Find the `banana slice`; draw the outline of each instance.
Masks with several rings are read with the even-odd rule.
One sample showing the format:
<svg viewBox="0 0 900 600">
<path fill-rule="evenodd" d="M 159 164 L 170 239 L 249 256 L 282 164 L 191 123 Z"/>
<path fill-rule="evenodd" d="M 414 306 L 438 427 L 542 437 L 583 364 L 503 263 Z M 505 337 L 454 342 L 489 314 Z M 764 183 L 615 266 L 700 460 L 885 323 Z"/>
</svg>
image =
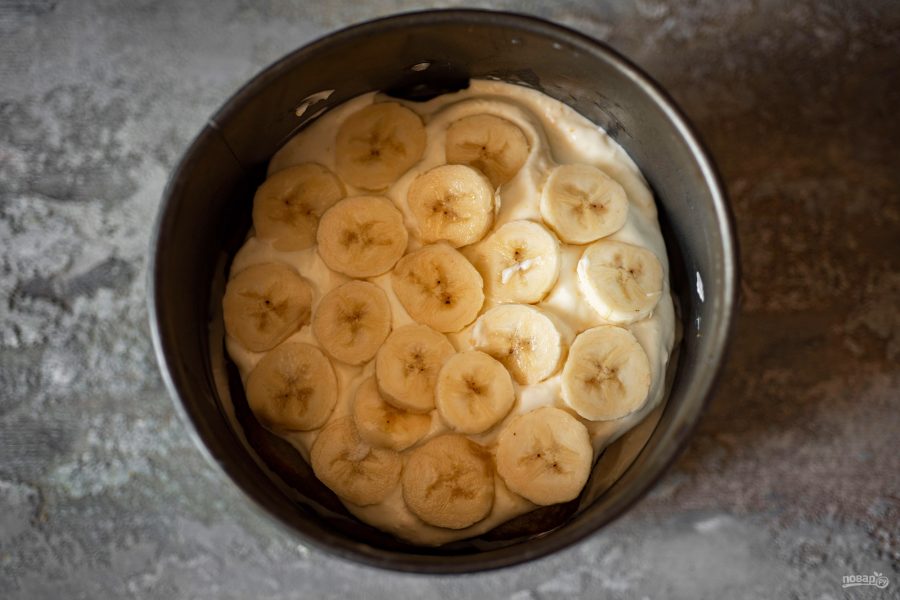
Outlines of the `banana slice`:
<svg viewBox="0 0 900 600">
<path fill-rule="evenodd" d="M 398 484 L 403 464 L 400 454 L 392 450 L 372 447 L 362 440 L 350 417 L 341 417 L 325 427 L 316 439 L 311 448 L 311 465 L 316 476 L 343 500 L 361 506 L 381 503 Z"/>
<path fill-rule="evenodd" d="M 428 433 L 431 427 L 431 416 L 427 414 L 417 414 L 401 410 L 384 401 L 379 391 L 375 377 L 370 377 L 363 382 L 357 390 L 353 406 L 353 419 L 362 440 L 374 446 L 401 451 L 415 444 Z"/>
<path fill-rule="evenodd" d="M 408 235 L 402 215 L 388 198 L 373 196 L 359 196 L 342 200 L 329 209 L 321 218 L 317 232 L 318 252 L 328 267 L 351 277 L 360 278 L 378 276 L 390 270 L 406 250 Z"/>
<path fill-rule="evenodd" d="M 532 306 L 517 304 L 508 304 L 491 308 L 477 320 L 471 332 L 471 342 L 475 349 L 483 351 L 502 363 L 518 383 L 525 385 L 540 382 L 556 372 L 564 351 L 563 339 L 554 322 L 542 311 Z"/>
<path fill-rule="evenodd" d="M 479 114 L 462 118 L 452 123 L 447 130 L 445 146 L 447 163 L 469 165 L 484 173 L 496 188 L 512 179 L 525 163 L 530 152 L 530 146 L 526 137 L 520 128 L 508 120 L 490 114 Z"/>
<path fill-rule="evenodd" d="M 228 282 L 223 300 L 223 317 L 227 333 L 252 352 L 261 352 L 273 348 L 309 321 L 313 293 L 308 283 L 289 267 L 274 262 L 250 267 L 241 271 Z"/>
<path fill-rule="evenodd" d="M 562 410 L 552 407 L 542 407 L 517 417 L 511 421 L 499 436 L 496 458 L 498 473 L 511 490 L 538 505 L 549 505 L 572 500 L 578 496 L 589 477 L 593 456 L 589 433 L 585 426 L 574 417 Z"/>
<path fill-rule="evenodd" d="M 650 315 L 661 297 L 663 289 L 663 271 L 660 261 L 650 250 L 629 244 L 611 240 L 600 240 L 586 249 L 578 263 L 577 270 L 579 287 L 591 306 L 607 321 L 624 324 L 640 320 Z"/>
<path fill-rule="evenodd" d="M 544 186 L 540 202 L 540 211 L 544 220 L 564 242 L 576 244 L 586 244 L 615 233 L 625 224 L 628 214 L 628 197 L 621 185 L 598 168 L 584 164 L 560 165 L 553 170 Z"/>
<path fill-rule="evenodd" d="M 483 283 L 482 277 L 467 259 L 456 250 L 443 243 L 426 246 L 403 257 L 396 265 L 392 273 L 392 287 L 400 302 L 412 318 L 441 332 L 456 332 L 472 322 L 478 314 L 484 302 Z"/>
<path fill-rule="evenodd" d="M 510 375 L 504 366 L 490 356 L 480 351 L 469 351 L 454 355 L 443 366 L 439 374 L 435 391 L 435 404 L 441 416 L 448 425 L 460 433 L 477 434 L 487 430 L 508 414 L 515 401 L 515 393 Z"/>
<path fill-rule="evenodd" d="M 312 322 L 312 330 L 316 338 L 328 354 L 334 358 L 345 363 L 356 365 L 366 362 L 373 357 L 388 335 L 391 329 L 391 309 L 386 294 L 378 287 L 366 281 L 351 281 L 332 290 L 321 299 Z"/>
<path fill-rule="evenodd" d="M 614 326 L 600 326 L 585 331 L 578 335 L 572 345 L 562 373 L 561 383 L 562 395 L 565 402 L 583 418 L 596 421 L 605 421 L 619 419 L 642 408 L 647 399 L 651 381 L 651 374 L 648 356 L 634 336 L 628 330 Z"/>
<path fill-rule="evenodd" d="M 417 177 L 410 186 L 407 197 L 409 207 L 417 222 L 420 236 L 425 244 L 445 240 L 455 248 L 473 243 L 483 238 L 492 224 L 494 212 L 494 191 L 490 181 L 479 171 L 464 165 L 443 165 L 432 169 Z"/>
<path fill-rule="evenodd" d="M 560 244 L 554 235 L 540 224 L 523 220 L 508 222 L 492 233 L 474 252 L 474 263 L 484 279 L 486 297 L 496 303 L 538 303 L 551 290 L 558 278 L 560 266 Z"/>
<path fill-rule="evenodd" d="M 413 111 L 397 103 L 385 102 L 371 105 L 355 113 L 346 119 L 339 129 L 336 140 L 336 168 L 342 179 L 354 186 L 372 191 L 385 189 L 422 158 L 426 144 L 426 133 L 421 118 Z"/>
<path fill-rule="evenodd" d="M 258 420 L 264 425 L 274 430 L 291 431 L 305 431 L 321 427 L 327 420 L 334 408 L 337 398 L 337 380 L 330 361 L 317 347 L 303 343 L 285 343 L 268 352 L 259 362 L 250 374 L 246 383 L 247 402 Z"/>
<path fill-rule="evenodd" d="M 453 346 L 445 336 L 424 325 L 410 324 L 394 330 L 389 336 L 376 355 L 376 376 L 379 389 L 387 402 L 398 408 L 421 413 L 434 409 L 434 390 L 439 371 L 448 358 L 454 354 L 455 350 Z"/>
<path fill-rule="evenodd" d="M 494 500 L 494 475 L 490 457 L 484 449 L 463 436 L 450 434 L 438 437 L 411 451 L 402 475 L 402 488 L 404 501 L 413 513 L 428 524 L 451 529 L 462 529 L 480 521 L 490 513 Z"/>
<path fill-rule="evenodd" d="M 271 240 L 275 249 L 285 251 L 303 250 L 315 244 L 319 219 L 324 212 L 344 196 L 344 188 L 336 176 L 323 166 L 313 163 L 307 163 L 288 168 L 273 174 L 260 186 L 255 194 L 252 217 L 256 234 L 259 238 Z"/>
</svg>

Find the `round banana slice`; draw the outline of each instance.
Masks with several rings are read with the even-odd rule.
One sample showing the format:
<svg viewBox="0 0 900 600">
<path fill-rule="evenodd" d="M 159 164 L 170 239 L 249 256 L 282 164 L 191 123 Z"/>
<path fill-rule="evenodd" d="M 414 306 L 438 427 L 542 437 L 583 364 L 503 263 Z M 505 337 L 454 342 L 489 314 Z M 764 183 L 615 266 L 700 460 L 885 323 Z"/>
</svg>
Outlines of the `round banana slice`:
<svg viewBox="0 0 900 600">
<path fill-rule="evenodd" d="M 379 389 L 387 402 L 398 408 L 421 413 L 434 409 L 434 390 L 439 371 L 448 358 L 455 353 L 454 347 L 444 335 L 424 325 L 410 324 L 394 330 L 389 336 L 376 355 L 376 376 Z"/>
<path fill-rule="evenodd" d="M 261 352 L 271 349 L 309 322 L 312 299 L 312 292 L 309 284 L 292 269 L 282 264 L 268 263 L 250 267 L 240 272 L 228 282 L 223 300 L 223 318 L 227 333 L 252 352 Z"/>
<path fill-rule="evenodd" d="M 390 305 L 386 295 L 380 288 L 366 281 L 351 281 L 332 290 L 322 298 L 312 321 L 312 330 L 316 338 L 329 355 L 338 360 L 356 366 L 373 358 L 391 330 L 391 314 Z"/>
<path fill-rule="evenodd" d="M 492 308 L 479 317 L 471 331 L 471 341 L 475 349 L 485 352 L 503 364 L 518 383 L 525 385 L 540 382 L 556 372 L 564 352 L 564 345 L 562 337 L 554 322 L 541 310 L 532 306 L 517 304 L 507 304 Z"/>
<path fill-rule="evenodd" d="M 650 250 L 622 242 L 610 240 L 601 240 L 587 247 L 577 265 L 579 288 L 589 303 L 605 320 L 615 323 L 626 324 L 640 320 L 650 315 L 661 297 L 663 289 L 663 271 L 660 261 Z"/>
<path fill-rule="evenodd" d="M 427 414 L 417 414 L 398 409 L 385 401 L 381 395 L 374 377 L 370 377 L 361 384 L 356 393 L 352 413 L 354 422 L 361 438 L 370 445 L 401 451 L 415 444 L 427 434 L 431 427 L 431 416 Z"/>
<path fill-rule="evenodd" d="M 400 454 L 392 450 L 372 447 L 361 439 L 350 417 L 343 417 L 335 420 L 322 430 L 311 447 L 311 465 L 316 476 L 343 500 L 361 506 L 381 503 L 398 484 L 403 466 Z"/>
<path fill-rule="evenodd" d="M 327 420 L 334 408 L 337 398 L 337 380 L 330 361 L 317 347 L 303 343 L 285 343 L 275 348 L 264 356 L 249 375 L 246 384 L 247 401 L 258 420 L 264 425 L 274 430 L 291 431 L 305 431 L 321 427 Z"/>
<path fill-rule="evenodd" d="M 549 505 L 572 500 L 578 496 L 588 479 L 593 459 L 592 447 L 587 429 L 582 423 L 565 411 L 552 407 L 542 407 L 512 419 L 499 436 L 496 458 L 498 472 L 510 490 L 539 505 Z"/>
<path fill-rule="evenodd" d="M 344 121 L 337 134 L 335 152 L 337 170 L 342 179 L 354 186 L 368 190 L 382 190 L 391 184 L 422 158 L 426 144 L 426 133 L 421 118 L 413 111 L 397 103 L 385 102 L 371 105 L 353 114 Z"/>
<path fill-rule="evenodd" d="M 425 246 L 405 256 L 398 261 L 392 273 L 392 287 L 400 302 L 412 318 L 441 332 L 456 332 L 472 322 L 478 314 L 484 302 L 483 283 L 482 277 L 467 259 L 456 250 L 443 243 Z"/>
<path fill-rule="evenodd" d="M 441 416 L 447 424 L 457 432 L 469 434 L 482 433 L 494 425 L 508 414 L 515 401 L 515 392 L 510 375 L 504 366 L 490 356 L 480 351 L 469 351 L 454 355 L 445 363 L 440 372 L 435 390 L 435 404 Z"/>
<path fill-rule="evenodd" d="M 345 199 L 337 203 L 322 216 L 317 232 L 318 252 L 328 267 L 351 277 L 360 278 L 378 276 L 390 270 L 406 250 L 408 235 L 402 215 L 388 198 L 373 196 L 358 196 Z"/>
<path fill-rule="evenodd" d="M 469 165 L 484 173 L 496 188 L 512 179 L 525 163 L 530 152 L 530 145 L 525 135 L 520 128 L 508 120 L 490 114 L 479 114 L 462 118 L 452 123 L 447 130 L 445 146 L 447 163 Z"/>
<path fill-rule="evenodd" d="M 283 251 L 294 251 L 308 248 L 315 244 L 318 222 L 323 213 L 344 196 L 344 188 L 336 176 L 323 166 L 313 163 L 305 163 L 276 172 L 260 186 L 255 194 L 252 217 L 256 234 L 259 238 L 271 240 L 274 248 Z"/>
<path fill-rule="evenodd" d="M 416 178 L 410 186 L 407 197 L 408 206 L 416 219 L 421 239 L 426 243 L 445 241 L 455 248 L 474 243 L 484 237 L 492 224 L 494 212 L 494 191 L 490 181 L 479 171 L 464 165 L 443 165 L 432 169 Z"/>
<path fill-rule="evenodd" d="M 564 401 L 583 418 L 596 421 L 608 421 L 622 418 L 642 408 L 647 399 L 651 382 L 651 374 L 648 356 L 634 336 L 628 330 L 614 326 L 599 326 L 580 333 L 574 341 L 562 372 L 561 388 Z"/>
<path fill-rule="evenodd" d="M 540 203 L 540 211 L 544 220 L 564 242 L 576 244 L 589 243 L 615 233 L 625 224 L 628 214 L 628 199 L 625 191 L 621 185 L 598 168 L 583 164 L 560 165 L 553 170 L 544 186 Z"/>
<path fill-rule="evenodd" d="M 490 513 L 494 500 L 494 475 L 490 457 L 484 449 L 463 436 L 450 434 L 438 437 L 411 451 L 402 476 L 402 488 L 404 501 L 413 513 L 428 524 L 451 529 L 462 529 L 480 521 Z"/>
<path fill-rule="evenodd" d="M 560 244 L 554 235 L 540 224 L 525 220 L 508 222 L 492 233 L 474 252 L 474 263 L 484 279 L 486 297 L 496 303 L 535 303 L 543 299 L 556 283 L 560 268 Z"/>
</svg>

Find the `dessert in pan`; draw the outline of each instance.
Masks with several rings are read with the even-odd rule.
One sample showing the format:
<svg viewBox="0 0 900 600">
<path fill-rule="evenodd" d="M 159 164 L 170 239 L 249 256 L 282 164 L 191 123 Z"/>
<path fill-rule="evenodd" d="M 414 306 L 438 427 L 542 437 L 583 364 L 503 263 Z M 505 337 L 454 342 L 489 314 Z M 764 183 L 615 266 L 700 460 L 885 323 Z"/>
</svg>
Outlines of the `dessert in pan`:
<svg viewBox="0 0 900 600">
<path fill-rule="evenodd" d="M 570 501 L 581 493 L 598 454 L 661 403 L 676 323 L 668 280 L 668 262 L 651 192 L 633 161 L 602 129 L 553 98 L 530 88 L 476 79 L 468 88 L 421 103 L 408 103 L 373 93 L 349 101 L 320 116 L 285 145 L 270 161 L 268 177 L 254 195 L 253 228 L 233 261 L 223 302 L 227 352 L 239 369 L 249 406 L 259 423 L 297 448 L 316 474 L 359 519 L 409 542 L 431 546 L 478 535 L 534 508 Z"/>
</svg>

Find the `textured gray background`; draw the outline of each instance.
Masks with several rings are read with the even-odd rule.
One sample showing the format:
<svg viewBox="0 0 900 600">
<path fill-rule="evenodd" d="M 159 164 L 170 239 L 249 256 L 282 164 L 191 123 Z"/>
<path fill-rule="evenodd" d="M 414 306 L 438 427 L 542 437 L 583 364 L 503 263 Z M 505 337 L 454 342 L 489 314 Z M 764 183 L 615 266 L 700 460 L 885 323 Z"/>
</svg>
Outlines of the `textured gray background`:
<svg viewBox="0 0 900 600">
<path fill-rule="evenodd" d="M 649 497 L 611 527 L 571 550 L 520 568 L 456 579 L 403 576 L 362 568 L 310 553 L 251 512 L 233 490 L 219 485 L 177 421 L 156 369 L 146 325 L 144 270 L 149 231 L 166 177 L 190 138 L 228 95 L 266 64 L 317 35 L 367 18 L 425 5 L 405 2 L 290 2 L 277 0 L 209 2 L 1 0 L 0 10 L 0 591 L 2 598 L 517 598 L 785 598 L 898 597 L 900 588 L 900 139 L 900 12 L 894 2 L 743 1 L 627 2 L 495 2 L 571 25 L 622 50 L 668 87 L 706 138 L 730 188 L 744 254 L 743 304 L 734 348 L 720 391 L 688 451 Z M 876 571 L 892 578 L 888 590 L 841 590 L 841 575 Z"/>
</svg>

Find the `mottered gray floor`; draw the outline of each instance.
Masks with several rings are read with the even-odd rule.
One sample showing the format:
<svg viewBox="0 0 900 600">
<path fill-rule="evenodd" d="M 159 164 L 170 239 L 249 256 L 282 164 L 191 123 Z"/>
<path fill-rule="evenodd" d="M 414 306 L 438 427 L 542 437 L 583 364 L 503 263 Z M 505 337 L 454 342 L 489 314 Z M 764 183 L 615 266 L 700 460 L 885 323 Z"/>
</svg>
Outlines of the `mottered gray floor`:
<svg viewBox="0 0 900 600">
<path fill-rule="evenodd" d="M 167 1 L 15 0 L 0 2 L 0 596 L 4 598 L 512 598 L 786 598 L 897 597 L 900 592 L 900 233 L 900 10 L 890 2 L 749 1 L 495 2 L 489 6 L 538 14 L 602 39 L 641 65 L 666 86 L 696 124 L 720 166 L 732 199 L 742 246 L 743 296 L 735 343 L 718 394 L 686 453 L 653 492 L 625 517 L 580 545 L 523 567 L 456 578 L 398 575 L 350 565 L 305 549 L 249 510 L 236 491 L 221 485 L 186 436 L 160 380 L 147 333 L 144 274 L 149 233 L 166 178 L 187 143 L 224 99 L 258 70 L 299 45 L 346 24 L 429 4 L 407 2 Z M 878 571 L 891 579 L 888 589 L 841 589 L 841 576 Z"/>
</svg>

